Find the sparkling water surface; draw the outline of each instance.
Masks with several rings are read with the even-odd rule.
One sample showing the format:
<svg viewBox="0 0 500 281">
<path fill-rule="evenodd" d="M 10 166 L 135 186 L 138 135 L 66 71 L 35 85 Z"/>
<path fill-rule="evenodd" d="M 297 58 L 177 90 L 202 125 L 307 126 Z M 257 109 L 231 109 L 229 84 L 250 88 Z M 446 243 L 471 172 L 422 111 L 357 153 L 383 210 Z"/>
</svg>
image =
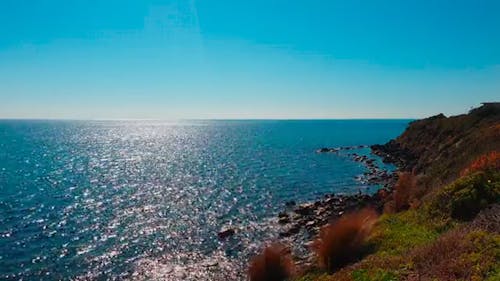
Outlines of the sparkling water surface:
<svg viewBox="0 0 500 281">
<path fill-rule="evenodd" d="M 0 120 L 0 279 L 25 280 L 111 280 L 134 279 L 183 280 L 242 280 L 242 268 L 250 256 L 268 239 L 276 237 L 273 220 L 287 201 L 305 202 L 331 192 L 350 193 L 377 188 L 363 185 L 355 179 L 367 169 L 343 155 L 314 153 L 318 148 L 383 143 L 401 134 L 410 120 L 211 121 L 52 121 Z M 226 241 L 219 241 L 217 234 L 223 227 L 234 227 L 240 231 Z M 359 152 L 369 154 L 369 148 Z"/>
</svg>

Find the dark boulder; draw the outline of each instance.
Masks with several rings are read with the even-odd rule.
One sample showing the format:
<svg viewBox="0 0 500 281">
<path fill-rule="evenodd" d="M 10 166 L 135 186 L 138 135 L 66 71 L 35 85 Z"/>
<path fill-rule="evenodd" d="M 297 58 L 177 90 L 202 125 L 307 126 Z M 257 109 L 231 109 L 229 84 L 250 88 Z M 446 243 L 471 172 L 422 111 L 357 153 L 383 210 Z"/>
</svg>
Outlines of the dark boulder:
<svg viewBox="0 0 500 281">
<path fill-rule="evenodd" d="M 235 229 L 231 228 L 221 230 L 218 234 L 218 238 L 222 240 L 234 235 L 236 233 Z"/>
</svg>

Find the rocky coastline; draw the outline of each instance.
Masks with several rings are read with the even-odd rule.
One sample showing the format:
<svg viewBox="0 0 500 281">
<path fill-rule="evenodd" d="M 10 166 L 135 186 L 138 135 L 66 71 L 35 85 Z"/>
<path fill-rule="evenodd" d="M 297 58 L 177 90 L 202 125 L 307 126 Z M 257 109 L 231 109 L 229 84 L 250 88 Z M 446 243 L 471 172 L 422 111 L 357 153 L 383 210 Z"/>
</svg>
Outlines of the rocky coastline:
<svg viewBox="0 0 500 281">
<path fill-rule="evenodd" d="M 357 162 L 365 166 L 367 170 L 356 179 L 361 185 L 378 185 L 382 187 L 373 194 L 360 193 L 354 194 L 335 194 L 337 193 L 326 194 L 314 201 L 298 204 L 294 201 L 289 201 L 285 203 L 284 210 L 278 214 L 277 221 L 281 229 L 279 233 L 279 239 L 293 239 L 297 236 L 311 238 L 318 233 L 321 227 L 347 213 L 366 207 L 370 207 L 380 212 L 382 211 L 384 198 L 388 196 L 397 178 L 396 170 L 392 172 L 382 168 L 376 163 L 376 157 L 381 157 L 384 163 L 393 163 L 398 169 L 401 167 L 397 161 L 391 161 L 388 155 L 393 155 L 392 151 L 382 153 L 373 148 L 378 146 L 357 145 L 353 146 L 336 147 L 330 148 L 326 147 L 316 150 L 316 153 L 335 153 L 348 152 L 343 154 L 352 161 Z M 217 235 L 219 240 L 225 240 L 237 233 L 236 229 L 228 227 L 220 230 Z M 370 147 L 371 151 L 371 156 L 363 155 L 355 151 L 361 149 L 365 149 Z"/>
<path fill-rule="evenodd" d="M 280 237 L 284 238 L 293 236 L 304 231 L 311 237 L 315 235 L 319 232 L 320 227 L 341 216 L 342 214 L 370 206 L 381 211 L 382 205 L 382 199 L 384 192 L 378 192 L 373 195 L 364 194 L 348 195 L 327 194 L 322 198 L 313 202 L 300 204 L 296 206 L 292 209 L 283 211 L 278 214 L 278 223 L 285 226 L 284 231 L 280 232 Z"/>
<path fill-rule="evenodd" d="M 310 238 L 314 237 L 319 231 L 321 227 L 347 213 L 367 207 L 371 207 L 380 212 L 383 208 L 384 199 L 388 196 L 391 191 L 393 186 L 397 179 L 397 170 L 392 172 L 381 168 L 376 164 L 376 158 L 352 152 L 345 154 L 353 161 L 363 164 L 367 170 L 362 176 L 357 179 L 360 183 L 371 185 L 381 185 L 380 189 L 372 195 L 361 193 L 345 195 L 341 194 L 327 194 L 315 201 L 296 205 L 294 201 L 286 202 L 285 210 L 278 214 L 278 223 L 283 226 L 283 231 L 279 234 L 281 238 L 288 238 L 303 234 Z M 322 148 L 315 151 L 318 153 L 338 153 L 342 151 L 350 151 L 369 147 L 364 145 L 354 146 L 334 148 Z M 386 155 L 396 155 L 389 151 L 383 154 L 376 150 L 376 146 L 371 146 L 371 154 L 382 158 L 385 163 L 394 163 L 399 170 L 402 167 L 398 161 L 391 162 Z"/>
</svg>

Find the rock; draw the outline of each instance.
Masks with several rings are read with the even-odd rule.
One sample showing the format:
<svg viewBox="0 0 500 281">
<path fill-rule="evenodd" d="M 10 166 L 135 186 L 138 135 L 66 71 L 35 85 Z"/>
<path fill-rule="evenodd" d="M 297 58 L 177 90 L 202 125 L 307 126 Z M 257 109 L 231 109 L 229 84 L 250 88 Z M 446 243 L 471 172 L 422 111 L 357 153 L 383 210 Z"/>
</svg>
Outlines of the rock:
<svg viewBox="0 0 500 281">
<path fill-rule="evenodd" d="M 278 218 L 278 223 L 283 224 L 291 223 L 290 222 L 290 218 L 288 214 L 289 213 L 284 212 L 280 212 L 278 216 L 279 220 Z"/>
<path fill-rule="evenodd" d="M 337 152 L 340 150 L 336 148 L 331 148 L 323 147 L 325 148 L 320 148 L 320 149 L 316 151 L 319 153 L 332 153 Z"/>
<path fill-rule="evenodd" d="M 212 261 L 208 261 L 203 264 L 203 266 L 208 268 L 209 267 L 213 267 L 218 266 L 218 261 L 216 260 L 210 260 Z"/>
<path fill-rule="evenodd" d="M 316 224 L 317 223 L 313 220 L 306 222 L 305 226 L 308 230 L 309 229 L 313 228 Z"/>
<path fill-rule="evenodd" d="M 290 207 L 297 205 L 296 204 L 296 202 L 292 200 L 291 201 L 287 201 L 285 204 L 285 206 Z"/>
<path fill-rule="evenodd" d="M 314 208 L 314 203 L 307 203 L 297 206 L 299 207 L 295 209 L 294 212 L 301 215 L 310 215 L 312 212 L 313 206 Z"/>
<path fill-rule="evenodd" d="M 301 226 L 298 224 L 292 225 L 289 229 L 284 232 L 279 233 L 280 237 L 288 237 L 293 235 L 299 233 Z"/>
<path fill-rule="evenodd" d="M 319 207 L 315 212 L 316 216 L 320 216 L 326 213 L 327 209 L 326 211 L 326 208 L 323 207 Z"/>
<path fill-rule="evenodd" d="M 311 232 L 309 233 L 315 234 L 319 233 L 321 228 L 318 226 L 315 227 L 309 230 Z M 323 223 L 326 224 L 326 223 L 327 222 Z"/>
<path fill-rule="evenodd" d="M 288 213 L 284 212 L 280 212 L 278 215 L 279 218 L 282 218 L 289 217 Z"/>
<path fill-rule="evenodd" d="M 308 241 L 304 243 L 305 248 L 310 249 L 312 249 L 315 244 L 315 242 L 311 240 L 312 241 Z"/>
<path fill-rule="evenodd" d="M 333 204 L 339 201 L 334 197 L 330 197 L 325 200 L 325 204 L 329 205 L 331 204 Z"/>
<path fill-rule="evenodd" d="M 221 230 L 218 234 L 218 238 L 222 240 L 234 235 L 236 233 L 235 229 L 231 228 Z"/>
<path fill-rule="evenodd" d="M 290 223 L 290 218 L 288 217 L 280 217 L 278 221 L 278 223 L 282 224 L 286 224 Z"/>
</svg>

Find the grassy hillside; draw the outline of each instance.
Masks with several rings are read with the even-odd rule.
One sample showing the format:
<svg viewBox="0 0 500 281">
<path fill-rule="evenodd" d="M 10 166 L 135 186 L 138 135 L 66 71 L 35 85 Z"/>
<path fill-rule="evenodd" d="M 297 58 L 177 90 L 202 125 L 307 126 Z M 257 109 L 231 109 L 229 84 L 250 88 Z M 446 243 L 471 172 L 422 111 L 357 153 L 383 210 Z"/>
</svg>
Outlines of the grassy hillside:
<svg viewBox="0 0 500 281">
<path fill-rule="evenodd" d="M 381 216 L 365 246 L 371 251 L 360 260 L 332 274 L 327 274 L 319 270 L 302 275 L 297 280 L 449 280 L 499 280 L 500 276 L 500 204 L 500 171 L 485 172 L 481 171 L 461 178 L 444 188 L 418 208 Z M 456 203 L 466 201 L 471 188 L 486 189 L 488 194 L 484 193 L 474 198 L 479 210 L 476 215 L 453 217 L 454 209 L 465 203 Z M 451 201 L 443 201 L 444 197 Z"/>
</svg>

